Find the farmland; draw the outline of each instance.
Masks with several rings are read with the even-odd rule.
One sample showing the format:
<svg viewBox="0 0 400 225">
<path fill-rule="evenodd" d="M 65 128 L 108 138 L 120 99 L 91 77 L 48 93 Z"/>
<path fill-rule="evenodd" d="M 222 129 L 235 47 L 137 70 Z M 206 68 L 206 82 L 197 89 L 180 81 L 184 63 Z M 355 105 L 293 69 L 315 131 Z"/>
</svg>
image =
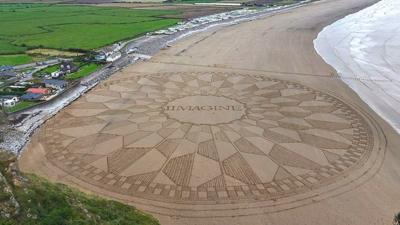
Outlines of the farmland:
<svg viewBox="0 0 400 225">
<path fill-rule="evenodd" d="M 15 65 L 28 63 L 33 61 L 33 58 L 30 56 L 23 54 L 18 54 L 16 55 L 0 55 L 0 65 Z"/>
<path fill-rule="evenodd" d="M 173 17 L 180 12 L 173 10 L 144 10 L 107 7 L 64 5 L 32 4 L 0 4 L 0 28 L 2 31 L 0 35 L 0 54 L 5 55 L 18 54 L 22 54 L 29 49 L 43 48 L 63 50 L 84 51 L 98 48 L 122 40 L 138 36 L 145 33 L 163 28 L 176 23 L 181 20 Z"/>
</svg>

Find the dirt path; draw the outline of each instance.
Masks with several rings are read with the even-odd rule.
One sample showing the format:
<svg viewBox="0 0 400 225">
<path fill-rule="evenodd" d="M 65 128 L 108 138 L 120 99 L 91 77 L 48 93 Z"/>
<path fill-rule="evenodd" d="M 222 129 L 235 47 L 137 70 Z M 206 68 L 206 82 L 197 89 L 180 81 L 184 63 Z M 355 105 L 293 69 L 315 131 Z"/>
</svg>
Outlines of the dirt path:
<svg viewBox="0 0 400 225">
<path fill-rule="evenodd" d="M 334 70 L 322 61 L 314 50 L 312 42 L 323 26 L 371 4 L 376 0 L 331 0 L 315 3 L 274 16 L 199 34 L 183 40 L 172 47 L 162 51 L 149 61 L 128 67 L 82 97 L 45 124 L 35 136 L 20 160 L 20 166 L 23 171 L 31 172 L 99 194 L 132 204 L 155 215 L 164 224 L 298 224 L 302 225 L 321 224 L 390 224 L 395 212 L 400 209 L 400 192 L 399 136 L 361 101 L 335 74 Z"/>
</svg>

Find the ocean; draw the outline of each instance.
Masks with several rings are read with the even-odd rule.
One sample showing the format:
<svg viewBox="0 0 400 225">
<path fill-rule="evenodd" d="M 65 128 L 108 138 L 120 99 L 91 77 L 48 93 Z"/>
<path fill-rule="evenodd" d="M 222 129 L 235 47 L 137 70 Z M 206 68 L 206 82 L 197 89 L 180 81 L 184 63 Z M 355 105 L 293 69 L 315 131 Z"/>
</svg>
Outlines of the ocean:
<svg viewBox="0 0 400 225">
<path fill-rule="evenodd" d="M 360 96 L 360 98 L 397 130 L 400 134 L 400 0 L 383 0 L 354 14 L 349 15 L 326 27 L 322 30 L 314 41 L 314 46 L 319 55 L 336 70 L 341 79 Z"/>
</svg>

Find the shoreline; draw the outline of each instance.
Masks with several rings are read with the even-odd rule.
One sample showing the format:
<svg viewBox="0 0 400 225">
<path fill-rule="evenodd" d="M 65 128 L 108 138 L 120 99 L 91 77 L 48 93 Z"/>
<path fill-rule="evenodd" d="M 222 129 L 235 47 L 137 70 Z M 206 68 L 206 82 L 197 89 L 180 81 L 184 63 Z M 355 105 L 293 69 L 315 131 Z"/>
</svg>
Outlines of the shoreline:
<svg viewBox="0 0 400 225">
<path fill-rule="evenodd" d="M 400 37 L 397 32 L 400 28 L 397 24 L 400 16 L 399 3 L 391 0 L 383 0 L 354 14 L 349 15 L 342 19 L 324 28 L 318 35 L 314 42 L 315 49 L 322 58 L 336 70 L 342 81 L 358 94 L 358 96 L 395 129 L 400 134 L 400 91 L 398 91 L 400 87 L 400 70 L 399 55 Z"/>
</svg>

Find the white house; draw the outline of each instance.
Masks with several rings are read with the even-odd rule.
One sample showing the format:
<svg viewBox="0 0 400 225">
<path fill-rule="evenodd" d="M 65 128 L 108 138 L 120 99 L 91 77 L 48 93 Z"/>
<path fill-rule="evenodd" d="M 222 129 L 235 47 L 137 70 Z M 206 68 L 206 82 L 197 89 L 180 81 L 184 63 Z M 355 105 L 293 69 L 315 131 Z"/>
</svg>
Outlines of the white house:
<svg viewBox="0 0 400 225">
<path fill-rule="evenodd" d="M 52 72 L 51 75 L 52 78 L 58 78 L 63 75 L 63 72 L 61 71 L 54 71 L 56 72 Z"/>
<path fill-rule="evenodd" d="M 12 107 L 16 105 L 16 103 L 20 102 L 19 101 L 19 98 L 15 96 L 8 98 L 0 99 L 0 106 L 3 106 L 4 103 L 4 107 Z"/>
<path fill-rule="evenodd" d="M 120 52 L 116 52 L 112 54 L 107 57 L 106 60 L 108 62 L 113 62 L 120 58 L 121 58 L 121 54 Z"/>
</svg>

